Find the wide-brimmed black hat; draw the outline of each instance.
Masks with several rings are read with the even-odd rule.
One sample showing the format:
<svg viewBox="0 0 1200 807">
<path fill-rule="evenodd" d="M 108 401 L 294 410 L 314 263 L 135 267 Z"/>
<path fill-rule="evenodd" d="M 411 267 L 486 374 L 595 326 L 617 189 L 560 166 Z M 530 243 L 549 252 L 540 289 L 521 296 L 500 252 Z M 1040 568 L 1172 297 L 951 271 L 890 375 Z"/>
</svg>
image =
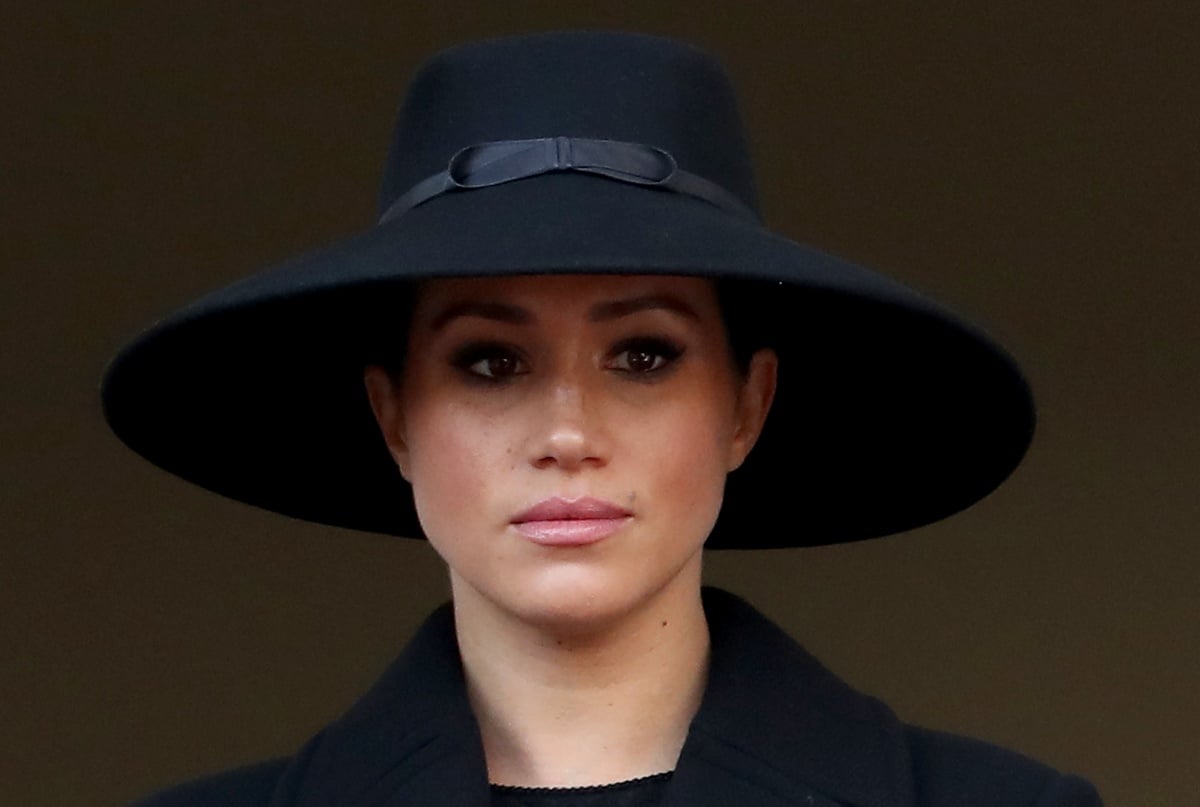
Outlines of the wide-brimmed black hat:
<svg viewBox="0 0 1200 807">
<path fill-rule="evenodd" d="M 106 415 L 116 434 L 142 456 L 172 473 L 229 497 L 306 520 L 405 536 L 421 536 L 410 490 L 391 461 L 364 395 L 363 367 L 386 348 L 404 349 L 397 323 L 411 281 L 428 278 L 546 273 L 681 274 L 715 278 L 740 289 L 730 318 L 751 325 L 780 354 L 780 385 L 767 427 L 748 461 L 728 478 L 725 503 L 707 546 L 749 548 L 835 543 L 892 533 L 936 521 L 977 501 L 1005 479 L 1026 451 L 1035 422 L 1029 390 L 1014 362 L 979 330 L 900 283 L 767 231 L 760 220 L 751 166 L 730 84 L 715 59 L 686 44 L 649 36 L 588 32 L 528 36 L 459 46 L 436 56 L 418 72 L 402 109 L 383 179 L 379 222 L 364 233 L 214 292 L 153 325 L 122 351 L 109 368 L 102 390 Z"/>
</svg>

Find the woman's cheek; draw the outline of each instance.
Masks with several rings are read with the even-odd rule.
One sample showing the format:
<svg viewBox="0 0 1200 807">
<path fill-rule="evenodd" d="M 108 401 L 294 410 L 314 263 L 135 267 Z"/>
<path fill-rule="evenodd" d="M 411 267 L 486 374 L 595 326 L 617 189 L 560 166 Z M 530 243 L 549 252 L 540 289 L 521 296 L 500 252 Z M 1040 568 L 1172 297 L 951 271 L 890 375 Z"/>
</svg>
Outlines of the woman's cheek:
<svg viewBox="0 0 1200 807">
<path fill-rule="evenodd" d="M 655 430 L 656 438 L 648 447 L 647 467 L 660 469 L 662 485 L 669 487 L 672 500 L 684 503 L 685 508 L 713 509 L 714 498 L 718 502 L 724 487 L 725 430 L 719 424 L 711 409 L 692 406 L 681 406 L 667 416 L 663 427 Z"/>
</svg>

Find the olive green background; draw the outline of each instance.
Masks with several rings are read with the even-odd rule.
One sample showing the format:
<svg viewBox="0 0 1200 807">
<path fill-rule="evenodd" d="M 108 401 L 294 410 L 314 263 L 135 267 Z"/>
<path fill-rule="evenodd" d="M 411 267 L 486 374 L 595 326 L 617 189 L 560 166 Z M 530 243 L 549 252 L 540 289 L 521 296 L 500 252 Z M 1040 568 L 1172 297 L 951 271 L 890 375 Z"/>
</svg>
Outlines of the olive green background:
<svg viewBox="0 0 1200 807">
<path fill-rule="evenodd" d="M 196 490 L 144 463 L 106 433 L 96 391 L 107 358 L 144 324 L 197 294 L 372 223 L 376 185 L 395 109 L 414 65 L 441 46 L 483 36 L 566 27 L 610 27 L 673 35 L 703 44 L 726 62 L 742 99 L 769 223 L 786 234 L 892 273 L 985 324 L 1026 366 L 1040 403 L 1040 429 L 1027 460 L 1001 490 L 962 515 L 904 536 L 837 548 L 710 555 L 709 578 L 752 599 L 854 685 L 883 697 L 907 720 L 985 737 L 1093 778 L 1111 805 L 1194 805 L 1200 782 L 1199 480 L 1200 476 L 1200 140 L 1196 3 L 877 2 L 657 3 L 510 2 L 25 2 L 0 18 L 3 365 L 0 510 L 0 805 L 113 805 L 185 777 L 293 749 L 367 687 L 445 590 L 440 565 L 425 545 L 297 523 Z"/>
</svg>

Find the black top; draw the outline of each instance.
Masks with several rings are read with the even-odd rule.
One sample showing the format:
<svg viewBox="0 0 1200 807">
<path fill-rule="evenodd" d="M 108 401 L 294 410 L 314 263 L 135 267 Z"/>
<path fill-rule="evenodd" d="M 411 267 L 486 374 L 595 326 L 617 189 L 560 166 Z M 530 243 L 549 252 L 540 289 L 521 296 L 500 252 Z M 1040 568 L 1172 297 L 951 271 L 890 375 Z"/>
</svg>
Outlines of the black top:
<svg viewBox="0 0 1200 807">
<path fill-rule="evenodd" d="M 672 774 L 670 771 L 614 784 L 578 787 L 542 788 L 500 785 L 491 784 L 492 807 L 659 807 L 663 803 L 665 791 Z"/>
</svg>

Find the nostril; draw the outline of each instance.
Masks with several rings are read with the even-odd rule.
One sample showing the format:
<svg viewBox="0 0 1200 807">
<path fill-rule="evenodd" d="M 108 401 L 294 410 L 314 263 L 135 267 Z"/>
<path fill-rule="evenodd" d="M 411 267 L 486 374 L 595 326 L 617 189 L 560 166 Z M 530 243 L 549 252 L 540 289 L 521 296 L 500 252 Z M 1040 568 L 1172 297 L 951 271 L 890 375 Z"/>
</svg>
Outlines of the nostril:
<svg viewBox="0 0 1200 807">
<path fill-rule="evenodd" d="M 540 469 L 555 466 L 568 470 L 572 470 L 587 465 L 603 464 L 601 448 L 595 436 L 579 428 L 560 425 L 547 433 L 545 440 L 539 451 L 534 452 L 533 464 Z"/>
<path fill-rule="evenodd" d="M 603 428 L 597 419 L 602 414 L 596 410 L 597 399 L 585 387 L 585 380 L 576 373 L 565 370 L 554 379 L 541 408 L 536 412 L 533 426 L 538 442 L 533 446 L 532 463 L 539 468 L 557 466 L 571 471 L 585 464 L 603 464 L 604 444 L 602 437 Z"/>
</svg>

